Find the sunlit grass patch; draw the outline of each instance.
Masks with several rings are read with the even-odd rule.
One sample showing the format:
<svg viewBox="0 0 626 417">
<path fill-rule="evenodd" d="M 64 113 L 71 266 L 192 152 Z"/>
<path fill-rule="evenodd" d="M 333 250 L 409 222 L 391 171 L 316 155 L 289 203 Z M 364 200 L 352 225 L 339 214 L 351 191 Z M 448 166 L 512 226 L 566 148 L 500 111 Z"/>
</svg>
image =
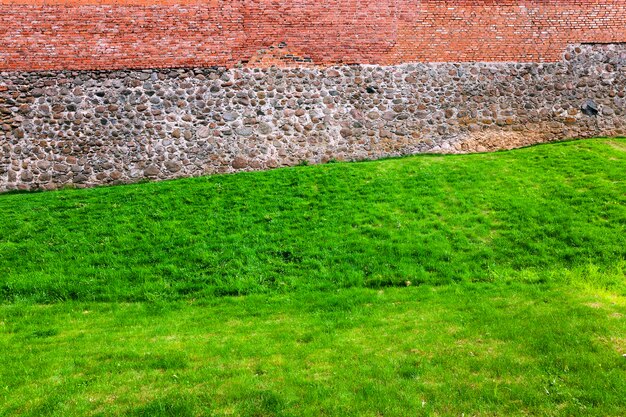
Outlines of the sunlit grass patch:
<svg viewBox="0 0 626 417">
<path fill-rule="evenodd" d="M 626 412 L 626 176 L 624 139 L 599 139 L 541 146 L 493 154 L 454 156 L 426 156 L 349 164 L 345 163 L 86 190 L 0 195 L 0 416 L 309 416 L 504 415 L 623 416 Z"/>
</svg>

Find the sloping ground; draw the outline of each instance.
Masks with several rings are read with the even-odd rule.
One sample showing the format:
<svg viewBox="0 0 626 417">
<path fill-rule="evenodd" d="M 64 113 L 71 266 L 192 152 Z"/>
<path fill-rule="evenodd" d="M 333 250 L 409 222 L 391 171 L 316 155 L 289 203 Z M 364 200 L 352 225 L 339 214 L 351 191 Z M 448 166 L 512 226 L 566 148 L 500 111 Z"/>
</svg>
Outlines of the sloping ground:
<svg viewBox="0 0 626 417">
<path fill-rule="evenodd" d="M 182 416 L 203 415 L 353 415 L 358 416 L 453 415 L 624 415 L 626 392 L 626 148 L 625 139 L 601 139 L 545 145 L 494 154 L 418 157 L 349 164 L 334 164 L 117 187 L 0 196 L 0 289 L 0 415 L 86 415 Z"/>
<path fill-rule="evenodd" d="M 186 299 L 208 296 L 290 292 L 296 289 L 324 289 L 396 286 L 406 282 L 436 284 L 495 280 L 524 269 L 541 275 L 546 269 L 559 270 L 592 264 L 604 268 L 626 258 L 625 161 L 624 140 L 609 139 L 540 146 L 511 152 L 461 156 L 426 156 L 373 162 L 306 167 L 109 188 L 0 196 L 0 251 L 1 297 L 6 301 L 132 301 Z"/>
</svg>

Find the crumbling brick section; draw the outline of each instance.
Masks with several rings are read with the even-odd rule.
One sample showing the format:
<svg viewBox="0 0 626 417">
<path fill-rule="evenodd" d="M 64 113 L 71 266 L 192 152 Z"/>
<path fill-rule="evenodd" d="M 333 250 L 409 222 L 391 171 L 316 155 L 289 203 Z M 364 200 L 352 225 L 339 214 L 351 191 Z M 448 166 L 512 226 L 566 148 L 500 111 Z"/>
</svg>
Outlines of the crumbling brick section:
<svg viewBox="0 0 626 417">
<path fill-rule="evenodd" d="M 284 67 L 362 63 L 389 65 L 407 62 L 460 62 L 477 61 L 558 62 L 568 43 L 613 43 L 626 41 L 626 1 L 619 0 L 333 0 L 0 0 L 0 70 L 11 71 L 78 69 L 96 70 L 101 69 L 233 66 L 239 64 L 266 66 L 270 64 Z M 275 48 L 283 44 L 296 53 L 283 53 Z"/>
</svg>

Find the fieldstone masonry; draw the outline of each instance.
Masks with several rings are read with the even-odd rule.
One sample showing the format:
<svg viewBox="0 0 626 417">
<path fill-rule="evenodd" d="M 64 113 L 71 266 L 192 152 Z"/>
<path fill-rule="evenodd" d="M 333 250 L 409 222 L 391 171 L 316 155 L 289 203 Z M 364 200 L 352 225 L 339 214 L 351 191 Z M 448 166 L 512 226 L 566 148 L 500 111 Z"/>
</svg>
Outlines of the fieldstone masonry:
<svg viewBox="0 0 626 417">
<path fill-rule="evenodd" d="M 217 68 L 104 71 L 0 72 L 0 191 L 47 189 L 128 183 L 146 179 L 166 179 L 245 170 L 258 170 L 298 164 L 304 161 L 321 164 L 330 160 L 356 160 L 421 153 L 456 153 L 492 151 L 569 138 L 626 135 L 626 44 L 574 45 L 566 50 L 560 63 L 424 63 L 389 66 L 352 65 L 323 68 Z"/>
</svg>

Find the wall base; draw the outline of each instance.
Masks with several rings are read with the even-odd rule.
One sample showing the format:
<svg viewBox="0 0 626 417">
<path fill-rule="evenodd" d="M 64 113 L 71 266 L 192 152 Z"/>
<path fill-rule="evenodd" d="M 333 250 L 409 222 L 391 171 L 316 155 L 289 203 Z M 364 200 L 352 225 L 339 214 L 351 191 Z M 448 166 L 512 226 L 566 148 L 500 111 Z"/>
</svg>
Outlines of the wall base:
<svg viewBox="0 0 626 417">
<path fill-rule="evenodd" d="M 319 164 L 330 160 L 358 160 L 421 153 L 458 153 L 491 151 L 571 138 L 626 135 L 626 45 L 580 45 L 569 47 L 561 63 L 476 63 L 408 64 L 387 67 L 354 65 L 327 68 L 209 69 L 11 73 L 0 73 L 0 191 L 50 189 L 68 186 L 84 187 L 248 170 L 258 170 L 293 165 L 306 161 Z"/>
</svg>

